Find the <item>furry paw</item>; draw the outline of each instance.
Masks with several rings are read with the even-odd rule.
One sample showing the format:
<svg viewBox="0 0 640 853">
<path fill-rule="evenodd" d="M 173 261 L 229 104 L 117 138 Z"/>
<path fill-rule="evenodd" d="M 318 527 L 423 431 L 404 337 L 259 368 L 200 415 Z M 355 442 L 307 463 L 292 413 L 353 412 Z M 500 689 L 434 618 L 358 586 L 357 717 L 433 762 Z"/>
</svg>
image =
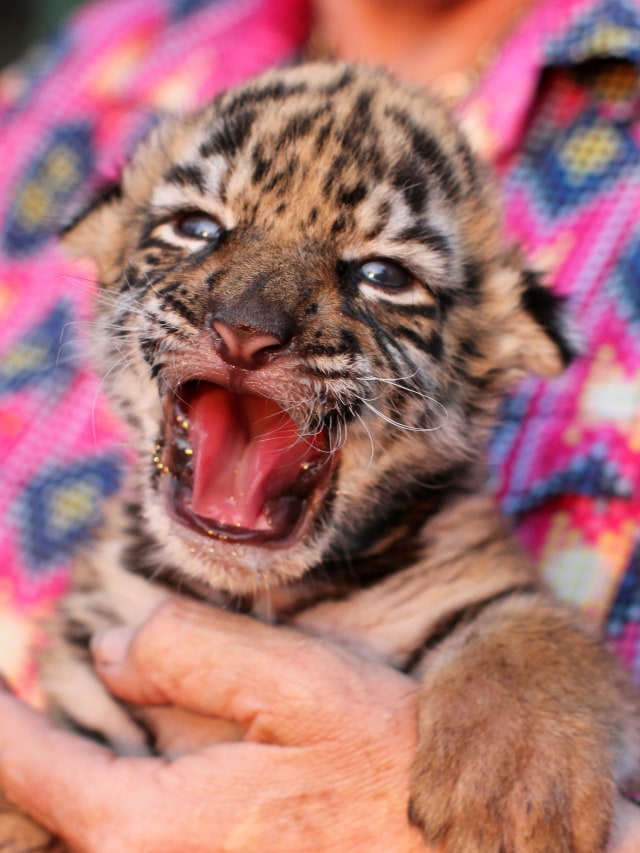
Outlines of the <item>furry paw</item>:
<svg viewBox="0 0 640 853">
<path fill-rule="evenodd" d="M 610 822 L 613 788 L 608 773 L 603 773 L 576 754 L 571 741 L 549 743 L 540 751 L 538 738 L 527 732 L 504 734 L 497 719 L 494 731 L 489 733 L 462 728 L 453 738 L 446 727 L 438 726 L 432 737 L 424 740 L 416 764 L 408 819 L 422 831 L 427 843 L 450 853 L 603 853 L 606 847 Z"/>
<path fill-rule="evenodd" d="M 608 839 L 615 790 L 638 765 L 638 717 L 628 691 L 618 682 L 614 664 L 594 639 L 574 627 L 569 616 L 543 601 L 526 599 L 498 604 L 461 630 L 424 661 L 419 713 L 419 745 L 414 765 L 409 819 L 421 829 L 428 844 L 451 853 L 604 853 Z"/>
</svg>

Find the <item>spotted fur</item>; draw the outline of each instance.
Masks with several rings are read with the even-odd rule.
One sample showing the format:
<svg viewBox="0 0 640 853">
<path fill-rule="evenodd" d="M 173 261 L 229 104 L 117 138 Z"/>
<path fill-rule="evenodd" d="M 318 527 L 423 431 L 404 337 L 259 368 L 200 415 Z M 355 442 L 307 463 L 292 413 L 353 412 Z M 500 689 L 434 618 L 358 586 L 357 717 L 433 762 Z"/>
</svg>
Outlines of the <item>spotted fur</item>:
<svg viewBox="0 0 640 853">
<path fill-rule="evenodd" d="M 340 65 L 314 65 L 273 73 L 225 94 L 194 116 L 164 121 L 136 153 L 120 184 L 71 227 L 66 241 L 74 253 L 95 259 L 101 284 L 96 355 L 112 397 L 130 426 L 138 458 L 126 490 L 110 511 L 101 540 L 78 564 L 73 591 L 64 599 L 42 675 L 55 713 L 65 723 L 106 741 L 122 753 L 144 753 L 161 739 L 161 724 L 123 707 L 106 694 L 88 667 L 88 642 L 101 626 L 141 622 L 158 602 L 175 591 L 334 638 L 362 655 L 386 662 L 421 679 L 420 733 L 408 819 L 421 828 L 427 841 L 451 853 L 598 853 L 607 845 L 614 786 L 628 783 L 637 773 L 640 737 L 632 692 L 604 650 L 572 616 L 548 597 L 486 494 L 485 447 L 502 393 L 525 374 L 557 375 L 573 356 L 559 303 L 501 237 L 500 215 L 491 180 L 444 109 L 421 90 L 393 82 L 384 73 Z M 315 479 L 287 484 L 287 500 L 298 500 L 292 522 L 270 522 L 263 511 L 258 531 L 189 522 L 177 496 L 195 489 L 188 402 L 215 385 L 232 408 L 241 394 L 274 402 L 310 446 L 304 463 Z"/>
</svg>

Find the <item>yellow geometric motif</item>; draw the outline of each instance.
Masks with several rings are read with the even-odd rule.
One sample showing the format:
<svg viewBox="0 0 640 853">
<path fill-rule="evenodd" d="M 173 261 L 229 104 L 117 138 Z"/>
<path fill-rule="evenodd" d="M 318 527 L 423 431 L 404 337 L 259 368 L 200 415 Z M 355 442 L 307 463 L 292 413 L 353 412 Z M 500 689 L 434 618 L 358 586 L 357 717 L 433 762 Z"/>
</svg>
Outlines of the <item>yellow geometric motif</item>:
<svg viewBox="0 0 640 853">
<path fill-rule="evenodd" d="M 59 488 L 52 496 L 49 506 L 49 513 L 48 526 L 53 530 L 63 532 L 67 530 L 70 524 L 77 525 L 90 520 L 95 516 L 96 508 L 102 496 L 101 490 L 89 482 L 83 481 Z"/>
<path fill-rule="evenodd" d="M 52 214 L 53 202 L 53 194 L 63 188 L 75 185 L 79 178 L 79 165 L 77 153 L 64 143 L 60 143 L 50 151 L 34 179 L 28 183 L 21 193 L 16 213 L 17 219 L 25 226 L 30 229 L 46 221 Z"/>
<path fill-rule="evenodd" d="M 601 125 L 576 131 L 560 152 L 560 158 L 569 178 L 583 179 L 585 174 L 601 174 L 607 171 L 612 161 L 620 152 L 620 141 L 615 131 L 607 125 Z"/>
<path fill-rule="evenodd" d="M 634 31 L 629 28 L 612 25 L 598 27 L 582 46 L 584 51 L 595 54 L 608 55 L 628 55 L 631 50 L 636 47 L 634 40 Z"/>
<path fill-rule="evenodd" d="M 7 354 L 2 363 L 2 375 L 4 379 L 9 379 L 22 373 L 31 371 L 42 367 L 44 362 L 50 357 L 50 350 L 44 346 L 39 346 L 28 342 L 24 342 L 18 346 Z"/>
</svg>

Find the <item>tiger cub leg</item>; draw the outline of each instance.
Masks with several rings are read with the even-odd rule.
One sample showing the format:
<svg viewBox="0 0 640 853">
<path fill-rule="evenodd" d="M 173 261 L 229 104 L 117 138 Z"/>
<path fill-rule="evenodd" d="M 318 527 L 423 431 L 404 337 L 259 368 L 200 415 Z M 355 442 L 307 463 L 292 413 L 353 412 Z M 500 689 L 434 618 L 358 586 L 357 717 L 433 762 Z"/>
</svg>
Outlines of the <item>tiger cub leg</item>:
<svg viewBox="0 0 640 853">
<path fill-rule="evenodd" d="M 414 766 L 409 819 L 423 830 L 426 841 L 451 853 L 603 853 L 607 843 L 616 786 L 630 783 L 639 768 L 640 730 L 635 697 L 606 650 L 562 608 L 536 593 L 495 602 L 425 655 L 417 670 L 422 679 L 419 713 L 419 746 Z"/>
</svg>

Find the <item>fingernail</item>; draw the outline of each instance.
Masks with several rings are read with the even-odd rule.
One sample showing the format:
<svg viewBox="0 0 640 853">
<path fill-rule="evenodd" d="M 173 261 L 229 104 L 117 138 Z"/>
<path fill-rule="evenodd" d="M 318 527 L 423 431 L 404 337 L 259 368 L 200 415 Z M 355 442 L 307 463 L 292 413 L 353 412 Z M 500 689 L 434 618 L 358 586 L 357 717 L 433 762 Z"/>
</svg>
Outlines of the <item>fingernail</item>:
<svg viewBox="0 0 640 853">
<path fill-rule="evenodd" d="M 103 666 L 112 666 L 120 663 L 124 660 L 134 631 L 128 627 L 122 626 L 109 629 L 96 633 L 93 637 L 91 643 L 92 654 L 96 663 Z"/>
</svg>

